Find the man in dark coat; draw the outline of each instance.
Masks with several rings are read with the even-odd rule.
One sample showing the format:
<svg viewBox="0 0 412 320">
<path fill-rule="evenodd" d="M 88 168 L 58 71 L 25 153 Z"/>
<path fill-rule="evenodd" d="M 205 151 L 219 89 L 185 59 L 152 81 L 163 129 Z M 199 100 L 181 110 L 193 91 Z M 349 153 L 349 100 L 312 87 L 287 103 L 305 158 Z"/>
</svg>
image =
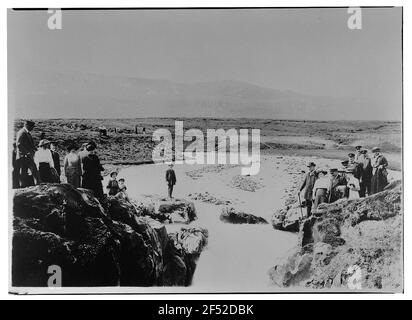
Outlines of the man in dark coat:
<svg viewBox="0 0 412 320">
<path fill-rule="evenodd" d="M 58 181 L 55 181 L 59 183 L 60 183 L 61 169 L 60 162 L 60 158 L 58 152 L 57 153 L 55 144 L 51 143 L 50 146 L 50 148 L 52 155 L 54 166 L 55 169 L 58 176 Z"/>
<path fill-rule="evenodd" d="M 354 159 L 356 157 L 354 153 L 349 153 L 348 156 L 349 161 L 348 166 L 348 168 L 352 170 L 355 178 L 360 179 L 362 175 L 362 165 Z"/>
<path fill-rule="evenodd" d="M 20 187 L 24 187 L 28 185 L 27 181 L 29 180 L 28 173 L 29 169 L 32 175 L 34 184 L 38 184 L 41 182 L 39 176 L 37 168 L 33 158 L 37 148 L 32 137 L 30 132 L 31 132 L 36 124 L 32 121 L 26 121 L 23 128 L 19 130 L 16 136 L 16 144 L 17 150 L 16 157 L 16 161 L 18 161 L 19 171 L 19 179 Z"/>
<path fill-rule="evenodd" d="M 331 178 L 331 182 L 329 190 L 330 190 L 329 195 L 328 202 L 331 203 L 337 201 L 337 200 L 345 197 L 347 192 L 346 191 L 347 180 L 346 179 L 343 175 L 339 174 L 338 170 L 337 168 L 334 168 L 330 169 Z"/>
<path fill-rule="evenodd" d="M 99 198 L 103 198 L 104 195 L 103 192 L 102 178 L 101 173 L 104 169 L 102 166 L 98 157 L 95 153 L 96 145 L 94 142 L 90 142 L 86 148 L 88 152 L 87 156 L 83 157 L 83 171 L 82 188 L 89 189 L 94 192 L 95 197 Z"/>
<path fill-rule="evenodd" d="M 175 172 L 173 169 L 173 163 L 169 164 L 169 168 L 166 172 L 166 181 L 168 185 L 168 195 L 170 199 L 174 198 L 172 196 L 174 186 L 176 183 L 176 177 Z"/>
<path fill-rule="evenodd" d="M 365 197 L 367 193 L 369 196 L 371 193 L 371 188 L 372 170 L 373 172 L 372 164 L 371 160 L 367 153 L 367 149 L 363 149 L 362 151 L 361 149 L 361 156 L 359 160 L 362 165 L 362 175 L 360 181 L 360 189 L 359 193 L 360 197 Z"/>
<path fill-rule="evenodd" d="M 387 177 L 387 170 L 388 162 L 386 158 L 381 154 L 380 153 L 380 148 L 376 147 L 371 150 L 374 154 L 372 168 L 373 166 L 373 174 L 371 182 L 371 194 L 374 194 L 383 191 L 387 184 L 388 184 Z"/>
<path fill-rule="evenodd" d="M 315 169 L 316 168 L 316 164 L 312 162 L 311 161 L 308 165 L 309 171 L 306 175 L 298 193 L 299 196 L 303 189 L 305 189 L 304 195 L 305 203 L 307 210 L 307 216 L 308 218 L 311 214 L 312 205 L 313 189 L 317 177 Z"/>
</svg>

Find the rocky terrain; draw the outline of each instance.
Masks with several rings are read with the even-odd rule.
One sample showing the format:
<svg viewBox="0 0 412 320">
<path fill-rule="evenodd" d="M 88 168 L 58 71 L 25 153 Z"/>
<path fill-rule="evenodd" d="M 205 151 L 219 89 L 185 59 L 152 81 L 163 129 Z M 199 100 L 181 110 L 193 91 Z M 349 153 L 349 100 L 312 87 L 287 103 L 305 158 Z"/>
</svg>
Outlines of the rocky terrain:
<svg viewBox="0 0 412 320">
<path fill-rule="evenodd" d="M 162 223 L 145 214 L 151 210 L 141 206 L 137 206 L 125 200 L 110 197 L 100 202 L 87 190 L 74 188 L 67 184 L 45 184 L 16 190 L 13 201 L 12 277 L 12 285 L 16 287 L 46 287 L 49 276 L 48 268 L 54 264 L 62 269 L 62 287 L 77 286 L 187 286 L 191 284 L 197 261 L 203 249 L 207 245 L 208 231 L 199 227 L 181 227 L 169 233 Z"/>
<path fill-rule="evenodd" d="M 279 259 L 269 272 L 272 283 L 280 288 L 298 288 L 302 290 L 319 289 L 339 291 L 352 289 L 368 291 L 383 290 L 400 292 L 403 290 L 402 233 L 402 226 L 403 218 L 401 181 L 396 181 L 388 185 L 385 191 L 363 199 L 355 200 L 341 200 L 332 204 L 321 204 L 311 218 L 304 220 L 301 227 L 299 245 L 286 256 Z"/>
</svg>

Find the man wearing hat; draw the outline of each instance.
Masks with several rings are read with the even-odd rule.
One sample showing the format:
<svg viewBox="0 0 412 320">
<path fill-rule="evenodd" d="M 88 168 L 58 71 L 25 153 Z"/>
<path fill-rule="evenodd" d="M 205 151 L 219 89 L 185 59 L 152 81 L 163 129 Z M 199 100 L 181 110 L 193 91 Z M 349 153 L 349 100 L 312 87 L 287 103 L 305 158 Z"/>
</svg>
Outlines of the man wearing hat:
<svg viewBox="0 0 412 320">
<path fill-rule="evenodd" d="M 371 181 L 371 194 L 374 194 L 383 191 L 388 183 L 387 178 L 387 172 L 388 160 L 379 152 L 381 151 L 379 147 L 374 147 L 372 150 L 373 154 L 374 154 L 372 162 L 373 174 Z"/>
<path fill-rule="evenodd" d="M 371 189 L 372 169 L 372 165 L 371 160 L 367 153 L 367 149 L 363 149 L 360 151 L 361 155 L 359 158 L 359 162 L 362 166 L 362 174 L 360 180 L 360 192 L 359 190 L 360 197 L 365 197 L 367 193 L 369 195 L 371 192 L 370 187 Z"/>
<path fill-rule="evenodd" d="M 39 142 L 39 146 L 38 150 L 34 153 L 34 161 L 38 169 L 40 179 L 44 182 L 50 183 L 55 182 L 55 179 L 52 170 L 54 170 L 54 162 L 50 148 L 49 150 L 50 140 L 44 139 Z"/>
<path fill-rule="evenodd" d="M 331 178 L 330 182 L 329 193 L 328 202 L 331 203 L 336 201 L 339 199 L 344 198 L 347 192 L 346 193 L 346 188 L 347 182 L 345 176 L 339 173 L 337 168 L 333 168 L 331 169 L 330 170 Z"/>
<path fill-rule="evenodd" d="M 169 168 L 166 172 L 166 181 L 168 185 L 168 195 L 170 199 L 174 198 L 172 196 L 174 186 L 176 183 L 176 177 L 175 172 L 173 169 L 173 163 L 171 163 L 169 164 Z"/>
<path fill-rule="evenodd" d="M 309 172 L 307 173 L 298 193 L 299 197 L 303 189 L 305 189 L 304 196 L 305 202 L 307 209 L 307 217 L 311 216 L 312 202 L 313 192 L 313 188 L 317 178 L 316 171 L 315 172 L 316 165 L 314 162 L 310 162 L 307 167 L 309 168 Z"/>
<path fill-rule="evenodd" d="M 20 187 L 25 187 L 32 184 L 27 180 L 29 180 L 28 169 L 31 172 L 33 179 L 34 184 L 38 184 L 41 182 L 39 176 L 38 171 L 36 165 L 34 161 L 34 155 L 37 149 L 31 134 L 31 132 L 36 124 L 32 121 L 27 120 L 24 125 L 24 127 L 17 132 L 16 139 L 16 144 L 17 150 L 16 159 L 19 169 L 19 179 Z"/>
</svg>

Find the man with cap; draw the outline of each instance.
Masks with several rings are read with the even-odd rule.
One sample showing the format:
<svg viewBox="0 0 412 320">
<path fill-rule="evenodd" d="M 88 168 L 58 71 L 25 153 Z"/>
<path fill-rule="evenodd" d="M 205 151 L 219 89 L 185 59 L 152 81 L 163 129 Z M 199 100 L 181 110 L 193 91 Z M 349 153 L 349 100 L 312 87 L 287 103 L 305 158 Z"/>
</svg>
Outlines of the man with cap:
<svg viewBox="0 0 412 320">
<path fill-rule="evenodd" d="M 372 162 L 373 174 L 371 181 L 371 194 L 374 194 L 383 191 L 385 187 L 388 183 L 387 178 L 387 170 L 388 162 L 386 158 L 380 153 L 381 149 L 375 146 L 372 150 L 373 154 L 374 154 Z"/>
<path fill-rule="evenodd" d="M 314 162 L 310 162 L 307 167 L 309 168 L 309 172 L 307 173 L 298 193 L 299 196 L 303 189 L 305 189 L 304 196 L 305 202 L 307 209 L 307 217 L 311 216 L 312 202 L 313 192 L 313 188 L 317 178 L 316 171 L 315 172 L 316 165 Z"/>
<path fill-rule="evenodd" d="M 28 170 L 31 172 L 33 179 L 34 184 L 38 184 L 41 182 L 39 176 L 38 171 L 36 165 L 34 161 L 34 155 L 37 149 L 37 148 L 32 137 L 31 132 L 34 128 L 35 124 L 33 121 L 27 120 L 24 125 L 24 127 L 17 132 L 16 139 L 16 145 L 17 149 L 16 160 L 18 162 L 19 172 L 19 179 L 20 187 L 24 187 L 32 184 L 28 182 L 29 177 Z"/>
<path fill-rule="evenodd" d="M 367 193 L 369 195 L 371 194 L 371 190 L 372 169 L 373 171 L 371 160 L 367 153 L 367 149 L 362 149 L 361 151 L 361 155 L 359 159 L 359 163 L 362 164 L 362 174 L 360 180 L 360 189 L 359 193 L 360 197 L 365 197 Z"/>
<path fill-rule="evenodd" d="M 330 182 L 328 202 L 331 203 L 336 201 L 339 199 L 344 198 L 347 192 L 346 193 L 346 188 L 347 182 L 345 176 L 339 173 L 337 168 L 331 168 L 330 171 L 331 177 Z"/>
</svg>

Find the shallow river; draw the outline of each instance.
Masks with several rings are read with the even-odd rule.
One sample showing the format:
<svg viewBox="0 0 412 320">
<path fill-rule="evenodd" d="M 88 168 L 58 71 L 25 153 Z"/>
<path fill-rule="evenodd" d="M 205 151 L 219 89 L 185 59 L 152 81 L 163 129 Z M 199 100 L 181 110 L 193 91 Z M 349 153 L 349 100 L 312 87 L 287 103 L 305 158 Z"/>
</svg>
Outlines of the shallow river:
<svg viewBox="0 0 412 320">
<path fill-rule="evenodd" d="M 220 222 L 219 217 L 222 206 L 194 200 L 198 219 L 191 224 L 209 229 L 209 240 L 208 245 L 202 253 L 197 265 L 191 290 L 196 292 L 215 291 L 227 292 L 274 291 L 280 289 L 270 286 L 268 271 L 274 264 L 274 260 L 283 255 L 297 244 L 297 235 L 290 233 L 274 230 L 270 223 L 270 219 L 273 212 L 283 206 L 286 193 L 296 195 L 296 186 L 303 178 L 299 172 L 311 158 L 303 157 L 285 157 L 267 156 L 262 158 L 259 175 L 249 178 L 258 184 L 258 188 L 255 192 L 240 190 L 231 184 L 232 179 L 240 174 L 240 167 L 234 167 L 221 170 L 200 170 L 206 166 L 184 164 L 175 166 L 177 183 L 173 197 L 191 200 L 189 195 L 196 192 L 201 193 L 208 192 L 220 199 L 231 201 L 231 206 L 264 218 L 269 222 L 267 225 L 253 225 L 247 224 L 237 225 Z M 121 171 L 118 178 L 125 177 L 129 196 L 137 200 L 145 195 L 167 195 L 167 186 L 165 180 L 166 165 L 142 165 L 126 168 Z M 315 159 L 328 164 L 337 160 Z M 168 229 L 181 227 L 177 225 L 165 225 Z M 186 172 L 194 172 L 196 180 L 189 176 Z"/>
<path fill-rule="evenodd" d="M 194 200 L 198 217 L 192 224 L 206 228 L 209 232 L 209 240 L 207 248 L 201 254 L 193 280 L 192 289 L 202 291 L 240 291 L 271 290 L 267 272 L 273 265 L 274 259 L 296 245 L 297 235 L 274 230 L 271 224 L 263 225 L 237 225 L 220 222 L 219 217 L 222 206 Z M 176 165 L 177 184 L 173 195 L 177 198 L 191 199 L 187 196 L 196 192 L 206 192 L 222 199 L 231 201 L 234 208 L 241 208 L 250 213 L 263 217 L 269 221 L 274 209 L 282 206 L 281 196 L 284 194 L 281 179 L 276 179 L 277 171 L 272 162 L 262 166 L 259 175 L 252 178 L 262 184 L 261 188 L 255 192 L 239 190 L 228 185 L 233 177 L 240 174 L 240 167 L 225 169 L 220 172 L 208 172 L 198 179 L 193 179 L 185 173 L 202 167 L 198 165 Z M 126 178 L 129 196 L 137 199 L 144 195 L 167 195 L 167 186 L 165 182 L 166 165 L 143 165 L 123 169 L 118 176 Z M 168 224 L 168 228 L 177 227 Z"/>
</svg>

